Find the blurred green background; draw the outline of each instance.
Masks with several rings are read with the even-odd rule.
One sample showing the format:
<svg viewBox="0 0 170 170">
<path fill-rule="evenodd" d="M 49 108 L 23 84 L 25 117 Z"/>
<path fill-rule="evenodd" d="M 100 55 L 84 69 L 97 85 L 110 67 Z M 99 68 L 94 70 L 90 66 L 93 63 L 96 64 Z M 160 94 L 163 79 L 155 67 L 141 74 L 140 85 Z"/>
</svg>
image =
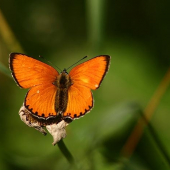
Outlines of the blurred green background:
<svg viewBox="0 0 170 170">
<path fill-rule="evenodd" d="M 32 128 L 27 127 L 20 119 L 18 112 L 23 102 L 27 90 L 21 90 L 9 75 L 8 64 L 9 53 L 14 52 L 22 52 L 37 59 L 39 55 L 44 57 L 62 69 L 71 65 L 86 55 L 90 58 L 98 55 L 105 54 L 111 56 L 111 66 L 101 86 L 97 91 L 93 91 L 95 103 L 94 107 L 90 113 L 79 119 L 72 122 L 67 128 L 67 137 L 63 140 L 74 157 L 78 168 L 84 170 L 151 170 L 163 170 L 170 169 L 170 162 L 166 159 L 157 143 L 162 143 L 166 154 L 170 155 L 170 137 L 169 133 L 170 125 L 170 88 L 167 89 L 158 104 L 150 122 L 156 133 L 159 138 L 159 142 L 154 138 L 152 133 L 149 128 L 145 128 L 144 132 L 135 149 L 130 157 L 123 156 L 121 151 L 140 117 L 140 112 L 145 109 L 168 69 L 170 60 L 170 1 L 152 1 L 132 0 L 128 1 L 122 0 L 76 0 L 72 1 L 66 0 L 31 0 L 27 1 L 19 0 L 0 0 L 0 16 L 1 20 L 0 25 L 0 110 L 1 114 L 0 123 L 0 170 L 42 170 L 71 169 L 70 165 L 60 151 L 57 146 L 52 146 L 52 138 L 50 134 L 44 136 Z M 7 30 L 3 21 L 2 23 L 2 17 L 9 27 L 11 31 Z M 19 43 L 24 51 L 22 51 L 18 45 Z"/>
</svg>

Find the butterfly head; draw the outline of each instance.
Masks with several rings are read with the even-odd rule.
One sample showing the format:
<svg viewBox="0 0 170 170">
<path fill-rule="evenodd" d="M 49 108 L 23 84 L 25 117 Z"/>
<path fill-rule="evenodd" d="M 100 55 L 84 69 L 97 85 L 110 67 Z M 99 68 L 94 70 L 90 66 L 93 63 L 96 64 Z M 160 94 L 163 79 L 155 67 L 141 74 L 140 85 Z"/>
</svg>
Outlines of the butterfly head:
<svg viewBox="0 0 170 170">
<path fill-rule="evenodd" d="M 65 68 L 57 77 L 53 83 L 53 85 L 57 86 L 59 88 L 67 88 L 67 89 L 72 85 L 72 81 L 69 75 L 66 70 Z"/>
<path fill-rule="evenodd" d="M 64 73 L 67 74 L 68 74 L 67 69 L 65 67 L 62 72 L 60 74 Z"/>
</svg>

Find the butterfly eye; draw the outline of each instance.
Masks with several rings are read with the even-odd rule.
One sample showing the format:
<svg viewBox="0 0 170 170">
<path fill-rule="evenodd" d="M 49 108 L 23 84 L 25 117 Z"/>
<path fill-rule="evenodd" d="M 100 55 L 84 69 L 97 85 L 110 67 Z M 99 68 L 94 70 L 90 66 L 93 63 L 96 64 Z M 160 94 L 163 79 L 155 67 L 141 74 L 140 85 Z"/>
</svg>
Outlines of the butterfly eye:
<svg viewBox="0 0 170 170">
<path fill-rule="evenodd" d="M 60 72 L 60 74 L 64 73 L 68 74 L 68 73 L 64 67 L 63 71 Z"/>
</svg>

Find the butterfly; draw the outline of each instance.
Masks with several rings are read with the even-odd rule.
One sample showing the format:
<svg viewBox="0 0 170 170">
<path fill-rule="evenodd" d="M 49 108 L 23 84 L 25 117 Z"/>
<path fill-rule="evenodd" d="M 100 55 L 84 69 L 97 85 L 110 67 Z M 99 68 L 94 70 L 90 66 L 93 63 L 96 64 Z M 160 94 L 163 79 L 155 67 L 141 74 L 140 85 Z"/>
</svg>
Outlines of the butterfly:
<svg viewBox="0 0 170 170">
<path fill-rule="evenodd" d="M 18 53 L 11 53 L 9 60 L 9 66 L 11 70 L 13 78 L 20 87 L 25 89 L 29 89 L 27 93 L 25 98 L 24 105 L 31 113 L 35 117 L 39 119 L 47 120 L 51 118 L 55 118 L 60 115 L 63 118 L 68 118 L 72 120 L 80 117 L 84 115 L 92 109 L 93 105 L 93 96 L 91 90 L 95 90 L 99 88 L 102 81 L 105 75 L 108 70 L 110 61 L 110 56 L 106 55 L 101 55 L 93 58 L 78 65 L 71 69 L 70 73 L 67 73 L 67 70 L 65 68 L 60 74 L 56 69 L 49 65 L 24 54 Z"/>
</svg>

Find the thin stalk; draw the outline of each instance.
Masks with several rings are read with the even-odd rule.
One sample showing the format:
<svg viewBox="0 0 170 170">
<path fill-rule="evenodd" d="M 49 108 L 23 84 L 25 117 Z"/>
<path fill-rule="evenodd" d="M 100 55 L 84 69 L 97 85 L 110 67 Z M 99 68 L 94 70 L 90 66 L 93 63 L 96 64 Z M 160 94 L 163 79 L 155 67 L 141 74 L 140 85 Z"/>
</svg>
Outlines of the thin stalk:
<svg viewBox="0 0 170 170">
<path fill-rule="evenodd" d="M 8 68 L 1 63 L 0 64 L 0 72 L 3 73 L 9 77 L 12 78 L 10 72 Z"/>
<path fill-rule="evenodd" d="M 143 112 L 140 112 L 141 116 L 145 122 L 146 125 L 147 123 L 147 127 L 150 133 L 151 133 L 151 137 L 155 140 L 154 141 L 158 147 L 162 154 L 168 164 L 168 165 L 170 169 L 170 158 L 168 154 L 167 155 L 167 151 L 162 143 L 162 142 L 159 137 L 151 123 L 149 122 L 148 121 Z"/>
<path fill-rule="evenodd" d="M 147 106 L 145 110 L 144 111 L 144 116 L 146 120 L 144 121 L 142 116 L 140 119 L 139 119 L 136 125 L 132 131 L 132 132 L 126 142 L 123 148 L 122 149 L 121 153 L 122 155 L 128 157 L 126 158 L 130 158 L 134 151 L 139 141 L 140 140 L 144 130 L 145 126 L 147 126 L 151 119 L 153 115 L 153 114 L 157 107 L 160 102 L 161 99 L 163 95 L 166 91 L 170 83 L 170 68 L 169 68 L 162 80 L 155 92 Z"/>
<path fill-rule="evenodd" d="M 97 50 L 101 48 L 102 46 L 103 38 L 104 30 L 104 24 L 105 18 L 104 20 L 105 8 L 105 3 L 107 3 L 103 0 L 88 0 L 86 1 L 87 13 L 87 26 L 88 40 L 92 47 L 92 48 Z"/>
<path fill-rule="evenodd" d="M 0 33 L 4 41 L 11 52 L 15 52 L 13 51 L 18 52 L 16 51 L 21 52 L 23 53 L 23 50 L 20 44 L 14 35 L 4 16 L 3 15 L 2 11 L 0 9 Z"/>
</svg>

